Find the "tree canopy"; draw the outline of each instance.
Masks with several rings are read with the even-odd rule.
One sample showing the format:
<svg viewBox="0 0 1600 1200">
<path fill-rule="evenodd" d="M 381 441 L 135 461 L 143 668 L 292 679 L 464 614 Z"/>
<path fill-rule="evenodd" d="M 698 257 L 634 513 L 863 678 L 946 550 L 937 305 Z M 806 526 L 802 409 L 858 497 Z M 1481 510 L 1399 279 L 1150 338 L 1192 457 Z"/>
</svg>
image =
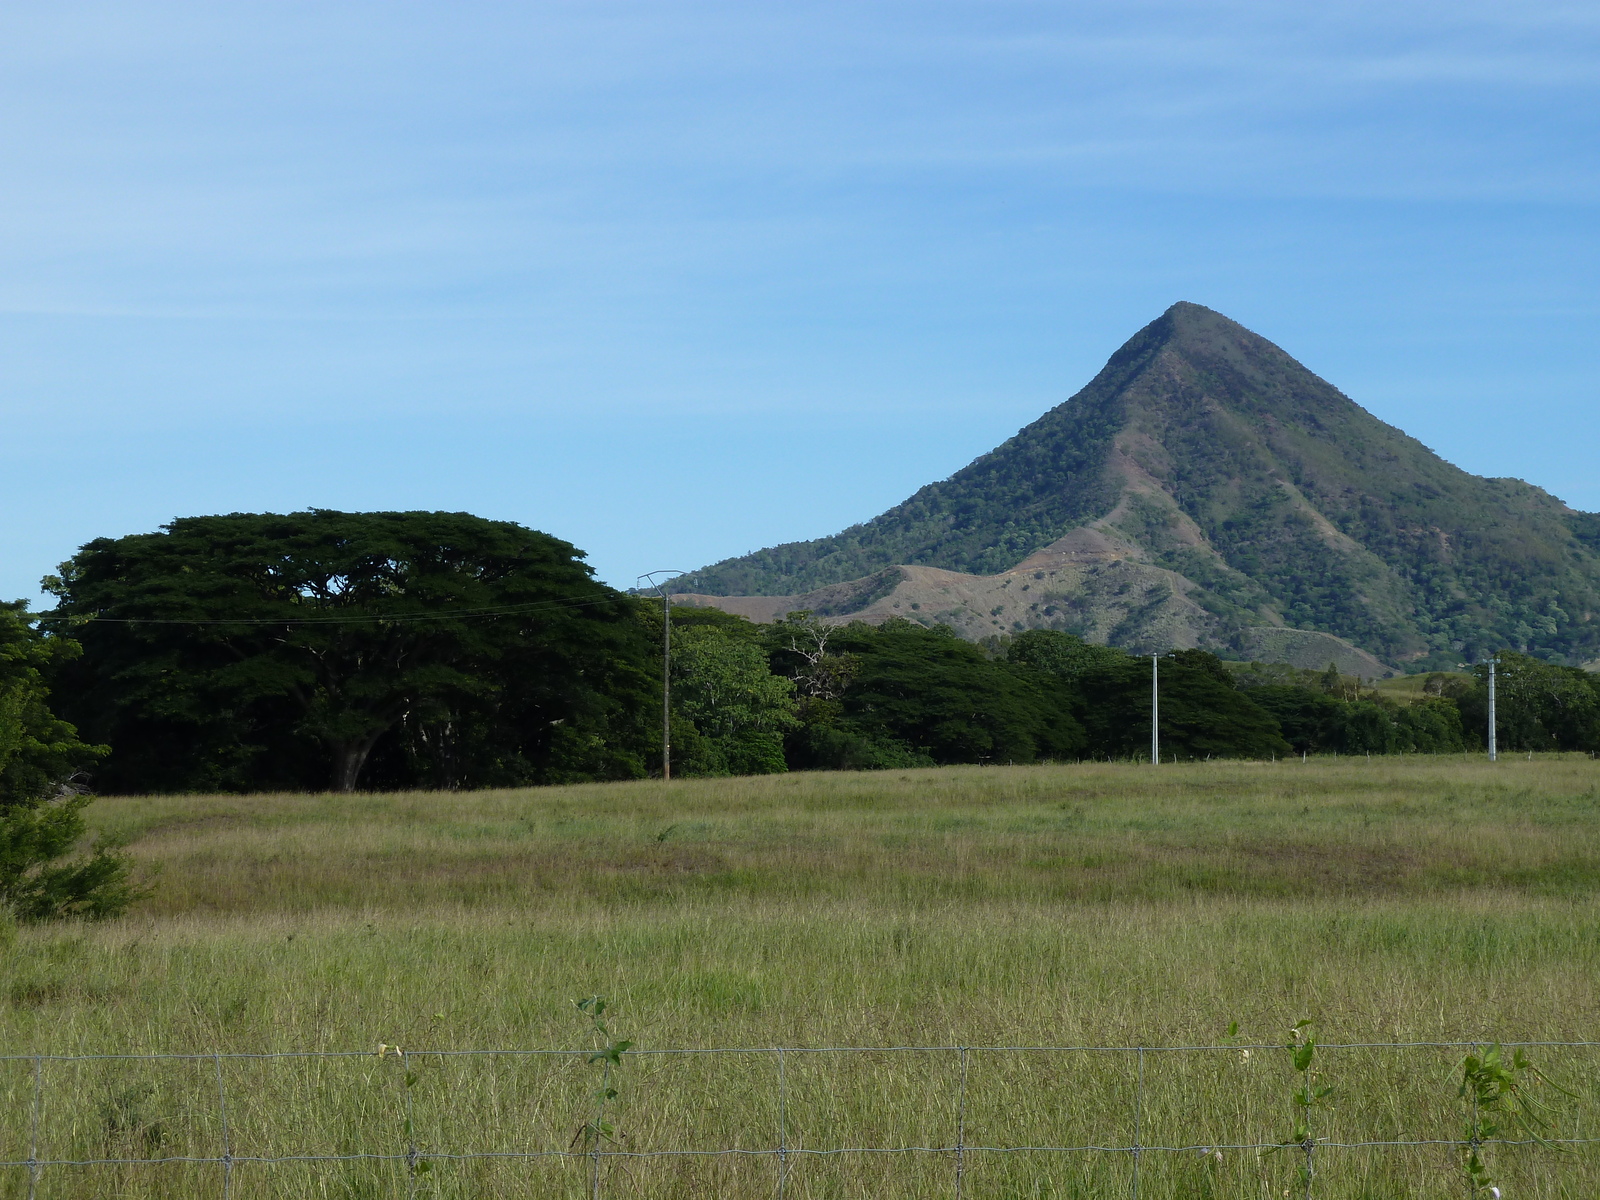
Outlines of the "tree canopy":
<svg viewBox="0 0 1600 1200">
<path fill-rule="evenodd" d="M 1503 650 L 1497 657 L 1497 736 L 1502 750 L 1600 750 L 1600 676 L 1581 669 L 1546 662 L 1518 653 Z M 1474 687 L 1459 701 L 1465 723 L 1474 730 L 1486 730 L 1488 705 L 1488 667 L 1486 663 L 1473 668 Z"/>
<path fill-rule="evenodd" d="M 743 618 L 706 608 L 680 607 L 672 610 L 672 682 L 675 772 L 686 775 L 765 774 L 785 771 L 784 734 L 797 724 L 794 682 L 772 672 L 760 627 Z M 646 622 L 659 637 L 660 613 L 652 604 L 641 610 Z"/>
<path fill-rule="evenodd" d="M 1148 754 L 1151 738 L 1151 660 L 1110 648 L 1090 645 L 1064 632 L 1037 630 L 1021 634 L 1008 648 L 1008 658 L 1048 673 L 1074 695 L 1092 753 L 1109 757 L 1139 757 Z M 1221 661 L 1206 651 L 1176 650 L 1160 657 L 1160 740 L 1163 754 L 1187 758 L 1226 757 L 1264 757 L 1288 753 L 1289 747 L 1280 734 L 1277 720 L 1238 689 Z"/>
<path fill-rule="evenodd" d="M 877 627 L 856 623 L 840 629 L 830 643 L 835 653 L 855 660 L 838 702 L 837 722 L 873 744 L 898 743 L 923 760 L 935 763 L 1006 762 L 1029 763 L 1045 758 L 1074 758 L 1085 748 L 1084 733 L 1065 694 L 1041 672 L 990 659 L 980 647 L 960 639 L 944 626 L 929 628 L 904 620 L 890 620 Z"/>
<path fill-rule="evenodd" d="M 449 513 L 345 513 L 317 510 L 286 515 L 237 514 L 176 520 L 155 533 L 90 542 L 48 583 L 60 602 L 41 635 L 19 617 L 12 634 L 13 675 L 25 659 L 34 684 L 0 686 L 0 794 L 37 794 L 92 766 L 97 789 L 112 792 L 509 786 L 637 777 L 660 769 L 662 608 L 599 584 L 572 545 L 514 524 Z M 1148 756 L 1151 660 L 1060 631 L 1034 630 L 971 644 L 944 627 L 903 620 L 841 624 L 803 612 L 763 627 L 713 608 L 672 606 L 674 773 L 686 775 Z M 1342 675 L 1269 664 L 1227 664 L 1203 650 L 1178 650 L 1160 656 L 1162 753 L 1184 759 L 1330 753 L 1446 752 L 1480 744 L 1486 713 L 1484 680 L 1444 675 L 1422 695 L 1388 693 Z M 1505 748 L 1600 749 L 1600 679 L 1509 652 L 1501 655 L 1500 730 Z M 87 742 L 108 744 L 111 754 L 99 762 Z M 47 684 L 59 717 L 42 704 Z"/>
<path fill-rule="evenodd" d="M 153 533 L 90 542 L 48 584 L 85 649 L 64 673 L 77 723 L 114 748 L 102 782 L 136 791 L 326 786 L 349 791 L 373 774 L 389 786 L 452 786 L 634 776 L 643 772 L 650 649 L 630 599 L 597 582 L 572 545 L 523 527 L 453 512 L 351 513 L 316 510 L 286 515 L 242 514 L 180 519 Z"/>
</svg>

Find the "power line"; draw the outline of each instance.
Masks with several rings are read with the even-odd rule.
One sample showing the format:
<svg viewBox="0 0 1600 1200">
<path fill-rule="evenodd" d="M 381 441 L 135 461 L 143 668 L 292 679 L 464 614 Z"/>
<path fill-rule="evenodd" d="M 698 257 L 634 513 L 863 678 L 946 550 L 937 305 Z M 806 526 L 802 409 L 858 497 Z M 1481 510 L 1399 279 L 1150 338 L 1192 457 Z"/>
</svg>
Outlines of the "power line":
<svg viewBox="0 0 1600 1200">
<path fill-rule="evenodd" d="M 516 605 L 487 608 L 448 609 L 422 613 L 364 614 L 312 617 L 172 618 L 139 618 L 89 617 L 68 613 L 20 614 L 23 620 L 92 624 L 213 626 L 287 626 L 330 624 L 402 623 L 516 615 L 553 609 L 595 606 L 631 599 L 619 593 L 613 596 L 591 597 L 562 597 Z"/>
</svg>

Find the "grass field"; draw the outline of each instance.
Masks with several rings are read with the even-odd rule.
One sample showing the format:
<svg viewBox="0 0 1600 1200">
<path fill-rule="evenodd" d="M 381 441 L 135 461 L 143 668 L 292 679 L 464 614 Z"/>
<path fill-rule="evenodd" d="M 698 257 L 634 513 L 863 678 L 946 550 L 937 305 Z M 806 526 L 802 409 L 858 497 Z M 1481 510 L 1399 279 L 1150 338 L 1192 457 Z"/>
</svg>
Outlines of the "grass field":
<svg viewBox="0 0 1600 1200">
<path fill-rule="evenodd" d="M 1587 1040 L 1600 1032 L 1600 764 L 1580 755 L 1533 760 L 1401 758 L 1143 767 L 1100 765 L 804 775 L 461 794 L 104 799 L 91 812 L 97 830 L 125 841 L 154 888 L 133 914 L 107 926 L 22 929 L 0 967 L 0 1049 L 12 1054 L 407 1049 L 416 1081 L 393 1059 L 227 1061 L 233 1154 L 395 1153 L 409 1103 L 425 1150 L 566 1148 L 590 1111 L 599 1070 L 580 1059 L 442 1059 L 427 1049 L 588 1047 L 575 997 L 605 994 L 615 1034 L 646 1047 L 1214 1045 L 1237 1019 L 1240 1042 L 1281 1043 L 1291 1022 L 1309 1016 L 1321 1041 Z M 782 1133 L 790 1147 L 949 1145 L 962 1115 L 969 1145 L 1132 1144 L 1136 1065 L 1132 1055 L 971 1052 L 961 1114 L 958 1052 L 787 1056 Z M 42 1074 L 41 1158 L 208 1156 L 220 1153 L 216 1063 L 48 1063 Z M 773 1056 L 627 1056 L 616 1076 L 615 1124 L 631 1149 L 776 1146 L 779 1096 Z M 1192 1145 L 1288 1137 L 1294 1077 L 1284 1050 L 1148 1056 L 1139 1142 Z M 421 1177 L 395 1161 L 239 1165 L 233 1196 L 587 1196 L 589 1162 L 436 1159 Z M 1453 1050 L 1323 1051 L 1317 1061 L 1335 1101 L 1313 1119 L 1335 1141 L 1462 1136 Z M 970 1153 L 962 1164 L 965 1197 L 1129 1195 L 1131 1156 Z M 1314 1194 L 1333 1198 L 1467 1196 L 1457 1149 L 1323 1150 Z M 787 1168 L 785 1196 L 951 1196 L 952 1155 L 800 1157 Z M 1142 1196 L 1303 1196 L 1296 1157 L 1144 1155 Z M 776 1195 L 772 1157 L 604 1161 L 603 1195 Z M 37 1196 L 219 1196 L 217 1165 L 47 1167 Z M 1600 1195 L 1600 1153 L 1497 1147 L 1491 1159 L 1509 1197 Z M 1600 1057 L 1583 1049 L 1534 1055 L 1575 1097 L 1551 1093 L 1561 1134 L 1600 1137 Z M 33 1063 L 0 1062 L 0 1160 L 27 1158 Z M 0 1169 L 0 1196 L 27 1195 L 27 1169 Z"/>
<path fill-rule="evenodd" d="M 1420 674 L 1400 675 L 1377 681 L 1372 685 L 1374 689 L 1394 700 L 1402 702 L 1413 702 L 1423 699 L 1427 696 L 1426 686 L 1429 680 L 1437 675 L 1444 675 L 1446 679 L 1470 681 L 1473 677 L 1468 672 L 1429 672 Z"/>
</svg>

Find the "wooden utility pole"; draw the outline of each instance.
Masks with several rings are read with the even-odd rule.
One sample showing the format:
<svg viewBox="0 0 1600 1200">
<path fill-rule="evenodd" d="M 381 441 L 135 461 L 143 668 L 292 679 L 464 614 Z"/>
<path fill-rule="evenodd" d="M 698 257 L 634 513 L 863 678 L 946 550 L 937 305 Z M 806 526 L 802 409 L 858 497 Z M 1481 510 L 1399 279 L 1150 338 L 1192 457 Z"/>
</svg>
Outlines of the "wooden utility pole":
<svg viewBox="0 0 1600 1200">
<path fill-rule="evenodd" d="M 662 592 L 663 610 L 663 781 L 670 781 L 671 773 L 670 696 L 670 597 L 663 585 Z"/>
<path fill-rule="evenodd" d="M 671 781 L 670 671 L 670 596 L 665 584 L 655 585 L 653 577 L 662 573 L 673 577 L 684 573 L 676 570 L 659 570 L 638 577 L 642 580 L 648 580 L 660 592 L 663 604 L 663 748 L 662 761 L 664 781 Z"/>
</svg>

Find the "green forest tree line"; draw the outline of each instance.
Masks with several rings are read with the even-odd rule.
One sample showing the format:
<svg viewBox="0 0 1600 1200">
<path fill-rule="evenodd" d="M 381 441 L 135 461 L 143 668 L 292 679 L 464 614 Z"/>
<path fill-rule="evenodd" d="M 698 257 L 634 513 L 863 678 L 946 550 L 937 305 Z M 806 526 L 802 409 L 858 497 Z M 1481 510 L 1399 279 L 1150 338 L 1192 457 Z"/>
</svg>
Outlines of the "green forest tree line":
<svg viewBox="0 0 1600 1200">
<path fill-rule="evenodd" d="M 312 513 L 179 519 L 156 533 L 90 542 L 48 582 L 58 607 L 35 618 L 8 606 L 0 680 L 0 774 L 6 811 L 35 811 L 74 779 L 107 793 L 484 787 L 638 778 L 660 770 L 661 605 L 601 585 L 571 545 L 514 524 L 449 513 Z M 1031 631 L 983 647 L 911 621 L 835 626 L 803 612 L 764 627 L 711 608 L 672 608 L 674 773 L 692 775 L 1145 757 L 1150 743 L 1150 660 L 1057 632 Z M 1160 658 L 1162 751 L 1178 759 L 1341 753 L 1458 752 L 1483 745 L 1487 691 L 1480 675 L 1437 676 L 1422 700 L 1402 702 L 1335 673 L 1225 663 L 1203 650 L 1176 650 Z M 1501 657 L 1499 739 L 1505 749 L 1600 750 L 1600 680 L 1583 671 L 1508 653 Z"/>
<path fill-rule="evenodd" d="M 122 793 L 495 787 L 641 778 L 661 769 L 662 620 L 672 621 L 671 692 L 675 774 L 688 776 L 1146 757 L 1150 740 L 1150 660 L 1054 631 L 1033 631 L 979 645 L 907 620 L 836 625 L 800 612 L 764 627 L 714 609 L 661 605 L 601 585 L 572 545 L 511 523 L 447 513 L 345 513 L 317 510 L 284 516 L 242 514 L 176 520 L 156 533 L 89 542 L 46 583 L 57 608 L 33 615 L 22 602 L 0 605 L 0 917 L 109 916 L 136 896 L 127 859 L 110 846 L 83 847 L 87 792 Z M 1162 756 L 1183 759 L 1321 754 L 1450 753 L 1482 746 L 1487 717 L 1486 674 L 1432 676 L 1421 699 L 1404 703 L 1337 673 L 1225 662 L 1201 650 L 1179 650 L 1160 656 Z M 1500 656 L 1498 741 L 1506 750 L 1600 750 L 1600 677 L 1508 652 Z"/>
</svg>

